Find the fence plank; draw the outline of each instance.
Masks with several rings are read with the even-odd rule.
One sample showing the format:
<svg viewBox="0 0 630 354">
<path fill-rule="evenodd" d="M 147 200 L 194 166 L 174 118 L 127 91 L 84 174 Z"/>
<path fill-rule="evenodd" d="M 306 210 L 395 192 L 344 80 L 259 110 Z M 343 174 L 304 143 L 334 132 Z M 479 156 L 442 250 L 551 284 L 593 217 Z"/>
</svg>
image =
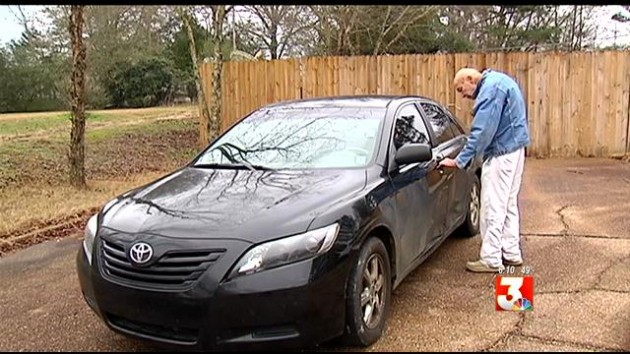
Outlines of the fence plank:
<svg viewBox="0 0 630 354">
<path fill-rule="evenodd" d="M 623 52 L 616 52 L 615 55 L 616 61 L 614 67 L 615 71 L 613 75 L 615 79 L 614 100 L 612 104 L 615 109 L 614 130 L 613 128 L 614 138 L 614 144 L 611 148 L 611 154 L 618 155 L 626 152 L 627 126 L 627 121 L 628 117 L 627 106 L 629 101 L 628 90 L 628 85 L 630 85 L 630 78 L 627 77 L 628 73 L 627 58 Z"/>
<path fill-rule="evenodd" d="M 623 89 L 622 97 L 622 101 L 625 100 L 625 102 L 622 102 L 623 107 L 622 114 L 623 119 L 622 126 L 622 132 L 624 123 L 625 125 L 625 136 L 626 142 L 625 153 L 630 155 L 630 56 L 623 52 L 623 61 L 624 65 L 623 69 L 622 91 Z"/>
</svg>

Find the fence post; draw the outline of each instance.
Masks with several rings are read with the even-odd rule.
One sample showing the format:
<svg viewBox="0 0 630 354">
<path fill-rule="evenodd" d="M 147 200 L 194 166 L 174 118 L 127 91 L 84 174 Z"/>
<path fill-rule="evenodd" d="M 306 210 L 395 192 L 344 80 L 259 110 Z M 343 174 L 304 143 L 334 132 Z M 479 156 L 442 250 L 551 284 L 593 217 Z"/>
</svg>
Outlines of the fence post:
<svg viewBox="0 0 630 354">
<path fill-rule="evenodd" d="M 298 59 L 299 67 L 299 87 L 300 99 L 304 99 L 304 93 L 305 71 L 305 65 L 304 60 L 305 62 L 305 57 L 301 57 Z"/>
<path fill-rule="evenodd" d="M 630 154 L 630 82 L 627 84 L 629 85 L 628 96 L 628 103 L 626 127 L 626 146 L 625 153 L 626 155 Z"/>
</svg>

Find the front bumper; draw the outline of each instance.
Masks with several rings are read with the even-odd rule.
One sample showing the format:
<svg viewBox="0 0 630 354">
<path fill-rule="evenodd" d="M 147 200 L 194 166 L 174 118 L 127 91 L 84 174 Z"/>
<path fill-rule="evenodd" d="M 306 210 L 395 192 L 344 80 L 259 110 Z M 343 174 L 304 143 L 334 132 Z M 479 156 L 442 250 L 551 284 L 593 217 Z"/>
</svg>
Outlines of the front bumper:
<svg viewBox="0 0 630 354">
<path fill-rule="evenodd" d="M 145 289 L 114 281 L 105 277 L 100 266 L 100 247 L 97 239 L 93 261 L 90 266 L 82 246 L 77 255 L 77 267 L 80 286 L 87 303 L 111 329 L 119 333 L 164 344 L 168 346 L 197 350 L 246 350 L 284 347 L 289 348 L 305 348 L 343 334 L 345 319 L 345 286 L 351 263 L 348 258 L 332 267 L 313 259 L 225 281 L 224 276 L 248 245 L 234 241 L 222 259 L 205 272 L 191 287 L 185 290 L 167 290 Z"/>
</svg>

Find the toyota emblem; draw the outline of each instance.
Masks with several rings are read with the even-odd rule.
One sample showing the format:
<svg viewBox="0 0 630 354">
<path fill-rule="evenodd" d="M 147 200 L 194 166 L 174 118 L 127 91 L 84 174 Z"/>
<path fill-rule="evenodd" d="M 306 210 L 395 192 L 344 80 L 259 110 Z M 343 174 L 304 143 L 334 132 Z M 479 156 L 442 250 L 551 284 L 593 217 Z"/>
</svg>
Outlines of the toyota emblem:
<svg viewBox="0 0 630 354">
<path fill-rule="evenodd" d="M 129 256 L 132 261 L 137 264 L 142 264 L 146 263 L 150 260 L 153 255 L 153 250 L 151 246 L 146 243 L 140 242 L 135 244 L 130 248 L 129 252 Z"/>
</svg>

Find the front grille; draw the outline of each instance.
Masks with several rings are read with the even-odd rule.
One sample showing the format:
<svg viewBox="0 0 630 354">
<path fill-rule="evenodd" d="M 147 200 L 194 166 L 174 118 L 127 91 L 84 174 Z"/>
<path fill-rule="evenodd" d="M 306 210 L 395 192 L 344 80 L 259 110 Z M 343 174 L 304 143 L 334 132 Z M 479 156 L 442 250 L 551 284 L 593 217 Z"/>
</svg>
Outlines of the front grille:
<svg viewBox="0 0 630 354">
<path fill-rule="evenodd" d="M 193 344 L 197 342 L 198 338 L 198 330 L 194 329 L 179 327 L 168 327 L 157 325 L 143 323 L 127 319 L 110 314 L 107 314 L 107 318 L 112 325 L 126 331 L 138 334 L 147 335 L 160 339 L 172 340 L 189 344 Z"/>
<path fill-rule="evenodd" d="M 102 265 L 106 275 L 118 279 L 138 284 L 158 286 L 183 287 L 190 285 L 199 278 L 201 274 L 220 258 L 224 250 L 185 250 L 171 251 L 164 254 L 158 261 L 147 267 L 138 267 L 133 265 L 128 259 L 123 246 L 109 241 L 103 240 L 102 247 Z"/>
</svg>

